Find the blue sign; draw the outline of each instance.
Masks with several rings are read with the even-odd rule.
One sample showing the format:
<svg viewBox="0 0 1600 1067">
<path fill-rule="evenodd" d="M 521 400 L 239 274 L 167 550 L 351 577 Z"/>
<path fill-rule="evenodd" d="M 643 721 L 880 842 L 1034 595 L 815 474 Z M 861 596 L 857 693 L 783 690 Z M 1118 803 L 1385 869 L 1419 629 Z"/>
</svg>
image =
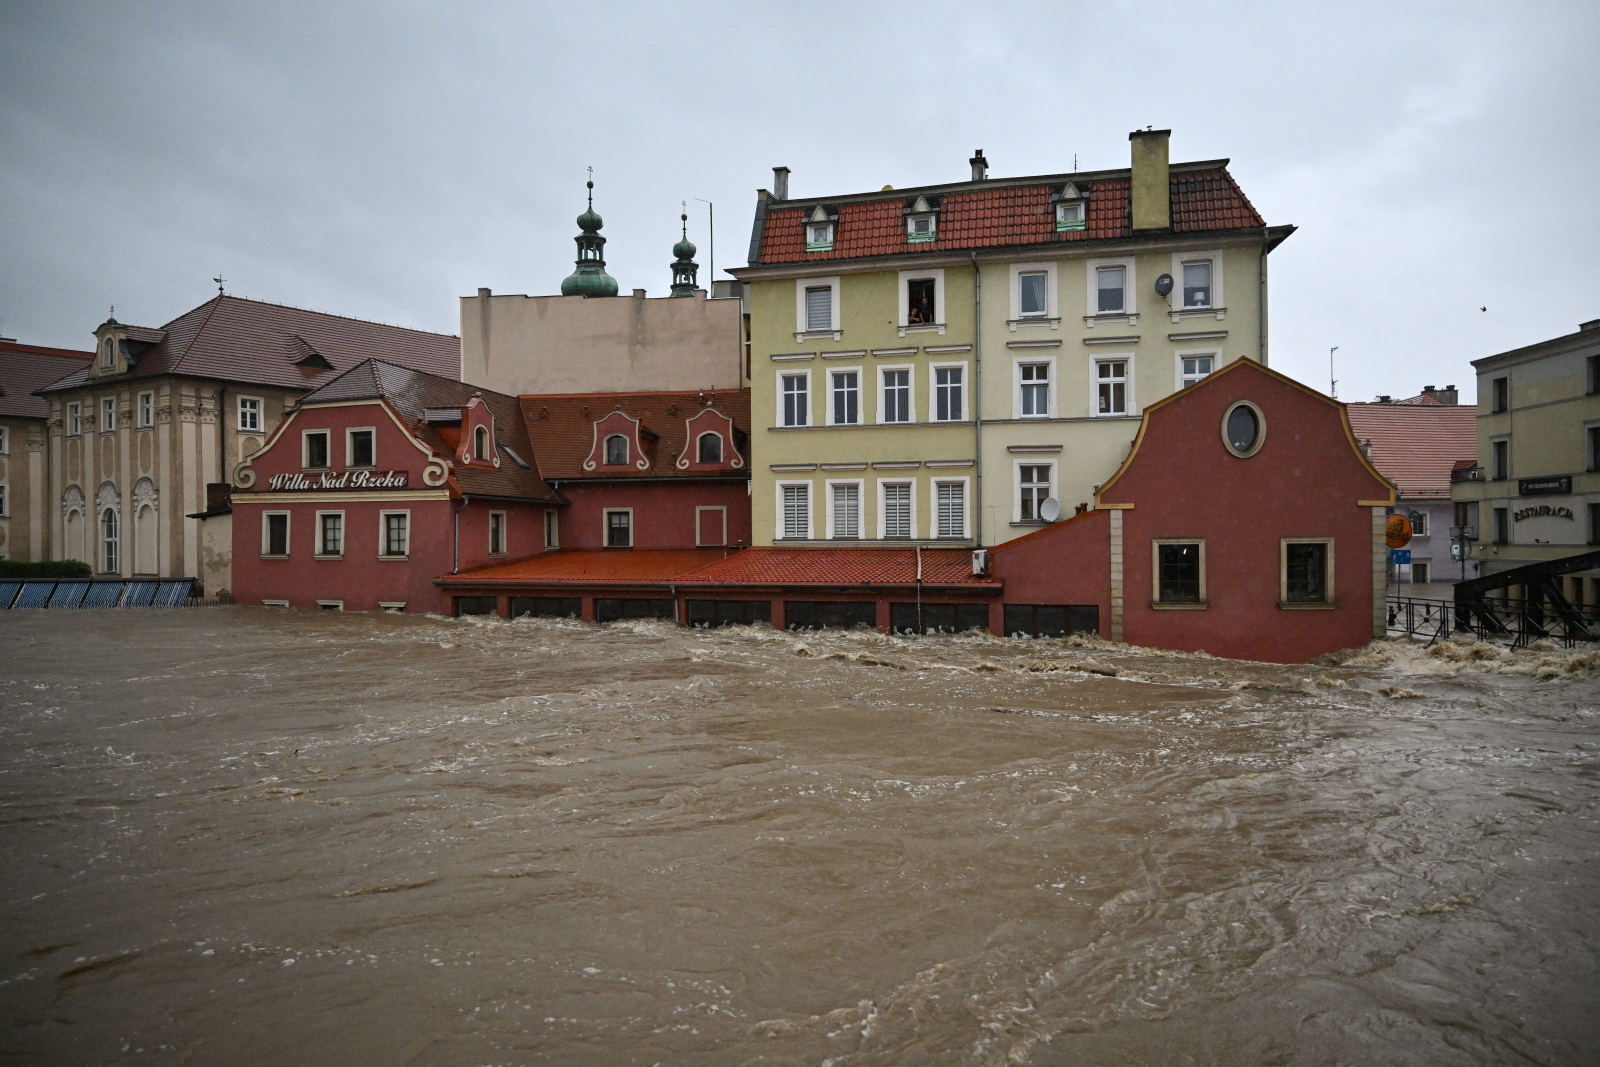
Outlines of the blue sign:
<svg viewBox="0 0 1600 1067">
<path fill-rule="evenodd" d="M 1391 549 L 1391 563 L 1398 565 L 1409 565 L 1411 562 L 1411 549 Z"/>
</svg>

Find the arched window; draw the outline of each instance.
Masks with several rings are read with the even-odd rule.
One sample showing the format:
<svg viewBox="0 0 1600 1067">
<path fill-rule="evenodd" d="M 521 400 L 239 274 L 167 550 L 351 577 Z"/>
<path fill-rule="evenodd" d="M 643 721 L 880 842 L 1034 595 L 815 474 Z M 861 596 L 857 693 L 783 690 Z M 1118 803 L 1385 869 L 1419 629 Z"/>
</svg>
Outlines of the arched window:
<svg viewBox="0 0 1600 1067">
<path fill-rule="evenodd" d="M 609 465 L 627 465 L 629 451 L 627 438 L 619 434 L 608 436 L 605 442 L 605 463 Z"/>
<path fill-rule="evenodd" d="M 722 463 L 722 438 L 718 433 L 708 432 L 700 435 L 698 439 L 698 462 L 703 463 Z"/>
<path fill-rule="evenodd" d="M 116 510 L 108 507 L 103 510 L 101 520 L 102 548 L 102 571 L 106 573 L 119 573 L 118 544 L 118 520 Z"/>
<path fill-rule="evenodd" d="M 487 428 L 481 425 L 476 428 L 474 437 L 476 458 L 481 461 L 491 461 L 492 457 L 490 452 L 489 433 Z"/>
<path fill-rule="evenodd" d="M 112 368 L 115 364 L 115 341 L 111 338 L 107 338 L 105 342 L 102 363 L 102 367 L 107 368 Z"/>
</svg>

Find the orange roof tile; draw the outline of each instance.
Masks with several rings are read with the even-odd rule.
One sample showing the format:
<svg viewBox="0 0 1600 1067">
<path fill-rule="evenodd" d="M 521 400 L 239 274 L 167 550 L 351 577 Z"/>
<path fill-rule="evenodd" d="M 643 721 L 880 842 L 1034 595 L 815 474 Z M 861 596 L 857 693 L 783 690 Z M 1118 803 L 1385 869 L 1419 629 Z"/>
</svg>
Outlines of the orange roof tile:
<svg viewBox="0 0 1600 1067">
<path fill-rule="evenodd" d="M 807 200 L 804 205 L 769 210 L 762 235 L 759 264 L 822 261 L 888 254 L 931 253 L 952 250 L 1121 238 L 1130 235 L 1130 178 L 1112 175 L 1097 178 L 1080 175 L 1062 175 L 1030 184 L 963 190 L 954 186 L 942 194 L 935 242 L 907 243 L 904 211 L 912 194 L 904 191 L 883 199 L 839 202 L 833 249 L 825 252 L 806 252 L 802 218 L 818 201 Z M 1199 170 L 1174 169 L 1171 175 L 1172 228 L 1175 233 L 1184 233 L 1261 227 L 1266 225 L 1224 166 Z M 1057 232 L 1051 194 L 1069 179 L 1089 194 L 1085 230 Z"/>
<path fill-rule="evenodd" d="M 547 479 L 562 480 L 589 478 L 748 477 L 750 402 L 747 389 L 700 392 L 557 394 L 524 395 L 518 399 L 542 476 Z M 658 438 L 649 445 L 652 463 L 648 470 L 609 467 L 599 471 L 585 471 L 582 466 L 593 446 L 593 422 L 618 409 L 636 419 Z M 745 466 L 710 475 L 703 466 L 680 471 L 673 463 L 687 444 L 686 421 L 705 408 L 709 398 L 710 406 L 733 421 L 735 432 L 734 444 Z"/>
<path fill-rule="evenodd" d="M 1451 468 L 1474 461 L 1477 453 L 1476 407 L 1438 404 L 1353 403 L 1346 405 L 1352 430 L 1358 442 L 1371 441 L 1370 462 L 1397 486 L 1399 497 L 1407 499 L 1449 499 Z"/>
</svg>

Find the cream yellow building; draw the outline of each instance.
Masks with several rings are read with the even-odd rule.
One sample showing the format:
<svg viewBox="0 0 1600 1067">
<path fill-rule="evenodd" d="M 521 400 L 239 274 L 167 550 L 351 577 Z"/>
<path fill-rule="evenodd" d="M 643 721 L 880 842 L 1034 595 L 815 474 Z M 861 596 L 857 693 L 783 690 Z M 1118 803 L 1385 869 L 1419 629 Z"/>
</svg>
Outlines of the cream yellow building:
<svg viewBox="0 0 1600 1067">
<path fill-rule="evenodd" d="M 1583 323 L 1577 332 L 1475 361 L 1478 391 L 1478 466 L 1457 472 L 1452 494 L 1457 510 L 1457 525 L 1475 528 L 1476 536 L 1471 555 L 1485 575 L 1529 563 L 1576 555 L 1600 544 L 1600 319 Z M 1569 587 L 1569 596 L 1589 604 L 1600 602 L 1600 570 L 1566 580 L 1588 580 L 1588 587 Z"/>
<path fill-rule="evenodd" d="M 1145 406 L 1237 358 L 1267 359 L 1266 256 L 1295 228 L 1266 225 L 1228 173 L 1226 159 L 1169 165 L 1167 130 L 1131 133 L 1132 159 L 1128 169 L 991 180 L 982 151 L 972 158 L 970 182 L 822 198 L 789 198 L 787 168 L 776 168 L 774 190 L 760 190 L 749 266 L 728 272 L 745 282 L 750 321 L 755 543 L 852 541 L 999 544 L 1085 504 L 1126 455 Z"/>
</svg>

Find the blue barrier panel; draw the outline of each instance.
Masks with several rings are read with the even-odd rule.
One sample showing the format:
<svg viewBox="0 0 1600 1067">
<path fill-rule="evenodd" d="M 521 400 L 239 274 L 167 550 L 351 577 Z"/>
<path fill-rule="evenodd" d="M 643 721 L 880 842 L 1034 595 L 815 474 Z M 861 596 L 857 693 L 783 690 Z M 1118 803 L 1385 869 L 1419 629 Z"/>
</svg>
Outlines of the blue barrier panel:
<svg viewBox="0 0 1600 1067">
<path fill-rule="evenodd" d="M 55 580 L 25 582 L 13 608 L 41 608 L 45 607 L 56 584 Z"/>
<path fill-rule="evenodd" d="M 0 610 L 9 609 L 21 588 L 23 583 L 19 581 L 0 582 Z"/>
<path fill-rule="evenodd" d="M 125 607 L 150 607 L 158 590 L 159 583 L 155 581 L 133 581 L 126 583 L 126 591 L 120 606 Z"/>
<path fill-rule="evenodd" d="M 95 608 L 108 608 L 117 606 L 125 585 L 123 581 L 93 581 L 79 606 L 84 609 Z"/>
<path fill-rule="evenodd" d="M 183 606 L 188 597 L 193 582 L 188 579 L 178 581 L 163 581 L 159 583 L 160 587 L 154 600 L 153 606 L 160 607 L 176 607 Z"/>
<path fill-rule="evenodd" d="M 47 608 L 58 609 L 76 608 L 89 588 L 90 582 L 86 581 L 60 581 L 46 604 Z"/>
</svg>

